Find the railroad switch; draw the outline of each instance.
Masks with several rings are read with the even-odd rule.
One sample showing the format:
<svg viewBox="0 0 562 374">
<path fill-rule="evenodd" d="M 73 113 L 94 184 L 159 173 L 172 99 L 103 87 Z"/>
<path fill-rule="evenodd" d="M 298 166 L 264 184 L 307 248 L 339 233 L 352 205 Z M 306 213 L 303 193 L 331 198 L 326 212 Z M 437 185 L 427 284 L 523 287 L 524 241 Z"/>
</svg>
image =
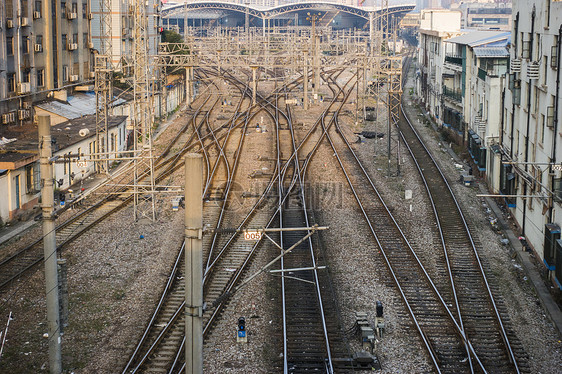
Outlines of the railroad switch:
<svg viewBox="0 0 562 374">
<path fill-rule="evenodd" d="M 373 329 L 370 325 L 367 319 L 367 314 L 363 312 L 356 312 L 356 320 L 354 328 L 356 334 L 360 336 L 362 347 L 365 351 L 371 354 L 376 350 L 376 345 L 378 341 L 375 336 L 375 333 Z"/>
</svg>

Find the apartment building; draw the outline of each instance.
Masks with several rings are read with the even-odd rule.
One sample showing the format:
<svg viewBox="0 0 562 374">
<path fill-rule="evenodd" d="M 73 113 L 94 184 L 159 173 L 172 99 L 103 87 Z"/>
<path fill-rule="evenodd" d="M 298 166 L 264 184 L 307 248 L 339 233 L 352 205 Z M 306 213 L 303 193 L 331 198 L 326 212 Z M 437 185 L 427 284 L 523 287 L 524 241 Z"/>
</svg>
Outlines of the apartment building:
<svg viewBox="0 0 562 374">
<path fill-rule="evenodd" d="M 32 121 L 32 103 L 46 98 L 55 90 L 71 89 L 75 86 L 92 78 L 91 72 L 92 46 L 89 22 L 92 16 L 89 10 L 89 0 L 61 1 L 33 0 L 3 0 L 0 5 L 0 125 L 14 125 Z"/>
<path fill-rule="evenodd" d="M 116 70 L 121 70 L 121 66 L 129 60 L 133 55 L 134 17 L 135 8 L 134 1 L 124 0 L 110 0 L 111 8 L 108 10 L 103 9 L 103 0 L 89 0 L 91 4 L 92 18 L 91 24 L 92 44 L 94 49 L 99 52 L 103 52 L 101 43 L 110 38 L 112 63 Z M 145 0 L 146 29 L 148 48 L 148 55 L 156 55 L 160 37 L 159 30 L 159 13 L 161 9 L 161 0 Z M 111 30 L 102 30 L 101 21 L 102 14 L 111 12 Z"/>
<path fill-rule="evenodd" d="M 486 30 L 494 30 L 511 31 L 511 18 L 512 10 L 511 3 L 500 3 L 488 1 L 487 2 L 475 1 L 461 1 L 451 4 L 450 9 L 462 11 L 462 27 L 466 28 Z"/>
<path fill-rule="evenodd" d="M 508 32 L 469 30 L 464 35 L 449 39 L 445 44 L 451 45 L 452 54 L 445 56 L 445 66 L 449 71 L 444 73 L 443 104 L 443 121 L 446 126 L 448 120 L 457 116 L 462 123 L 463 130 L 459 133 L 469 152 L 480 175 L 485 176 L 489 184 L 497 187 L 499 183 L 499 177 L 489 171 L 499 169 L 500 158 L 497 154 L 502 110 L 502 92 L 505 86 L 505 75 L 507 71 L 509 54 L 507 48 L 511 34 Z M 457 130 L 456 126 L 449 126 Z"/>
<path fill-rule="evenodd" d="M 458 131 L 463 131 L 460 120 L 452 121 L 448 117 L 444 119 L 443 104 L 444 97 L 450 97 L 458 92 L 450 92 L 451 85 L 445 86 L 444 81 L 451 73 L 449 68 L 445 66 L 445 56 L 453 54 L 452 45 L 444 43 L 447 40 L 466 33 L 460 29 L 461 21 L 461 13 L 457 11 L 439 10 L 426 10 L 421 12 L 420 21 L 418 58 L 419 70 L 416 80 L 416 90 L 428 112 L 440 125 L 451 125 Z M 452 97 L 451 105 L 458 103 L 457 112 L 460 114 L 462 101 L 459 93 L 456 97 Z"/>
<path fill-rule="evenodd" d="M 509 201 L 513 215 L 523 235 L 550 272 L 550 276 L 560 284 L 562 280 L 562 242 L 557 242 L 562 224 L 562 160 L 560 124 L 560 93 L 561 69 L 560 59 L 562 38 L 562 1 L 529 0 L 513 2 L 512 44 L 510 50 L 510 72 L 505 96 L 504 119 L 501 133 L 502 163 L 500 178 L 500 191 L 504 194 L 513 196 Z"/>
</svg>

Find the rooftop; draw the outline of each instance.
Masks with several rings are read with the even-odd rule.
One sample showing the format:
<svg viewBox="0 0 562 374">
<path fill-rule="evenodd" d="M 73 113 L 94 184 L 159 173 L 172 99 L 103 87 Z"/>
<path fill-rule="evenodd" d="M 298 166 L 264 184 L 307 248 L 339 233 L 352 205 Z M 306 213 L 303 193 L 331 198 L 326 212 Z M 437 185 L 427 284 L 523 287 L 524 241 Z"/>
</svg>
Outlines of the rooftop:
<svg viewBox="0 0 562 374">
<path fill-rule="evenodd" d="M 53 100 L 46 101 L 35 105 L 44 110 L 68 119 L 75 119 L 87 115 L 91 115 L 96 113 L 96 97 L 94 92 L 77 92 L 72 96 L 68 96 L 67 101 Z M 114 106 L 120 105 L 126 101 L 122 98 L 114 98 L 114 102 L 111 104 Z"/>
<path fill-rule="evenodd" d="M 16 139 L 15 141 L 9 142 L 0 147 L 0 169 L 12 169 L 20 167 L 36 160 L 38 155 L 38 137 L 37 126 L 32 124 L 21 126 L 6 126 L 0 127 L 0 138 L 3 137 L 7 139 Z M 51 135 L 53 139 L 53 153 L 62 150 L 87 138 L 95 138 L 96 132 L 96 119 L 95 115 L 89 115 L 61 123 L 51 127 Z M 126 120 L 127 116 L 117 116 L 109 118 L 108 127 L 112 128 L 122 123 Z M 89 135 L 83 137 L 78 133 L 83 129 L 89 129 Z"/>
<path fill-rule="evenodd" d="M 467 30 L 466 29 L 467 33 L 447 40 L 449 42 L 463 45 L 467 45 L 471 47 L 476 47 L 485 45 L 490 46 L 494 45 L 501 46 L 505 46 L 507 42 L 510 38 L 511 32 L 497 31 L 473 30 Z"/>
</svg>

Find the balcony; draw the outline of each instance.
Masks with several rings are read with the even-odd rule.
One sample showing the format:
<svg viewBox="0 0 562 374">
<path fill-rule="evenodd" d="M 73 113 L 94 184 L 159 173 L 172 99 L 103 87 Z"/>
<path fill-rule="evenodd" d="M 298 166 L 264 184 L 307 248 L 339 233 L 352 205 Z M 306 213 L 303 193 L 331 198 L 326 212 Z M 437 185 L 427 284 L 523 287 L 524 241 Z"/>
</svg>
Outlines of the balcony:
<svg viewBox="0 0 562 374">
<path fill-rule="evenodd" d="M 445 56 L 444 66 L 445 70 L 449 72 L 449 74 L 461 73 L 462 71 L 462 67 L 463 61 L 462 57 L 452 55 L 449 55 Z"/>
<path fill-rule="evenodd" d="M 463 59 L 461 56 L 453 55 L 446 55 L 445 58 L 445 62 L 451 63 L 452 64 L 457 65 L 462 67 L 463 63 Z"/>
<path fill-rule="evenodd" d="M 462 94 L 460 89 L 451 89 L 445 86 L 443 86 L 443 96 L 459 103 L 462 103 Z"/>
<path fill-rule="evenodd" d="M 477 74 L 478 78 L 484 81 L 486 81 L 487 73 L 486 71 L 480 68 L 478 68 L 478 72 Z"/>
</svg>

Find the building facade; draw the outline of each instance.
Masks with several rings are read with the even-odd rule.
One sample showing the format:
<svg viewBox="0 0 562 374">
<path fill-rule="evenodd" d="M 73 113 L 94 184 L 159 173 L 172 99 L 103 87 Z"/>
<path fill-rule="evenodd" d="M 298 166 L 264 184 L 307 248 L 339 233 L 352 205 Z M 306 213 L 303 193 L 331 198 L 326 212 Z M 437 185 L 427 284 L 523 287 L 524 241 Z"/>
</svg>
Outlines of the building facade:
<svg viewBox="0 0 562 374">
<path fill-rule="evenodd" d="M 421 11 L 419 38 L 418 63 L 420 68 L 416 83 L 416 89 L 429 114 L 441 125 L 443 124 L 443 107 L 442 100 L 444 96 L 450 97 L 450 86 L 444 86 L 444 80 L 449 76 L 444 72 L 448 72 L 449 68 L 445 67 L 445 56 L 451 54 L 452 50 L 452 46 L 444 41 L 466 33 L 460 29 L 461 17 L 461 13 L 456 11 L 440 10 Z M 461 101 L 459 97 L 458 101 L 460 110 Z"/>
<path fill-rule="evenodd" d="M 90 21 L 89 0 L 62 1 L 58 0 L 53 2 L 45 0 L 5 0 L 0 3 L 0 122 L 4 125 L 14 125 L 32 121 L 32 106 L 34 102 L 51 96 L 53 91 L 72 88 L 94 78 L 91 72 L 92 65 Z"/>
<path fill-rule="evenodd" d="M 562 1 L 513 1 L 512 44 L 510 50 L 510 69 L 508 88 L 505 92 L 504 120 L 501 135 L 501 141 L 503 161 L 500 176 L 500 192 L 511 196 L 508 201 L 515 219 L 528 243 L 534 250 L 550 272 L 551 277 L 557 281 L 559 286 L 562 279 L 562 246 L 555 239 L 562 222 L 562 176 L 559 165 L 562 161 L 560 125 L 560 89 L 561 71 L 560 58 L 562 35 Z"/>
</svg>

